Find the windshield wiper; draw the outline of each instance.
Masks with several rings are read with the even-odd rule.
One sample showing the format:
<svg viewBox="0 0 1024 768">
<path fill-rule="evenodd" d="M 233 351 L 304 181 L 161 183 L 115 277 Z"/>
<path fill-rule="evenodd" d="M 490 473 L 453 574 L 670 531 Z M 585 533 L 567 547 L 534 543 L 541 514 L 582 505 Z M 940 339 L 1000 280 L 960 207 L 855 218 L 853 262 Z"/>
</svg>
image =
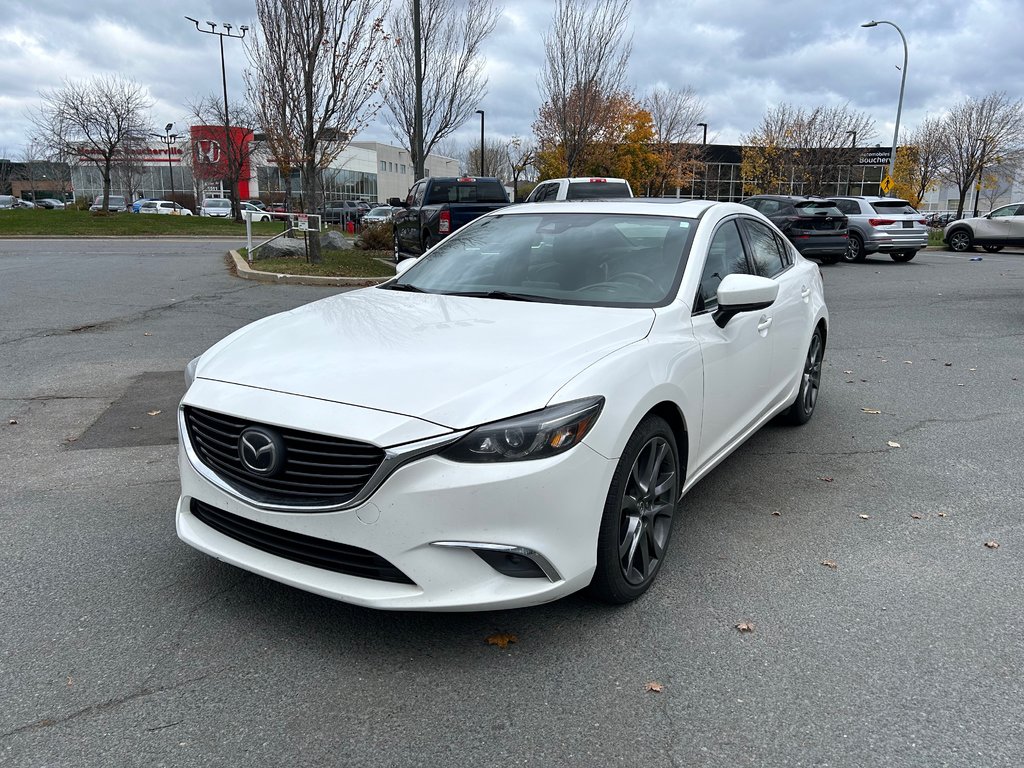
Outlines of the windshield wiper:
<svg viewBox="0 0 1024 768">
<path fill-rule="evenodd" d="M 524 301 L 529 302 L 544 301 L 540 297 L 497 290 L 492 291 L 474 291 L 452 292 L 446 292 L 442 295 L 472 297 L 485 298 L 514 301 Z"/>
<path fill-rule="evenodd" d="M 393 283 L 382 287 L 389 290 L 422 293 L 427 293 L 424 290 L 412 284 Z"/>
</svg>

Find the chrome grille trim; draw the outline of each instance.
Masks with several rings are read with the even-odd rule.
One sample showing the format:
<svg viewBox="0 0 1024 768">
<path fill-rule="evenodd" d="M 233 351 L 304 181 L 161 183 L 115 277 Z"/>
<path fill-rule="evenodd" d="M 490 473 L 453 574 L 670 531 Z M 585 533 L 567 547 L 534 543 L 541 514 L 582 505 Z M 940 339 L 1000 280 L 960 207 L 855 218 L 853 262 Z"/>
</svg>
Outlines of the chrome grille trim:
<svg viewBox="0 0 1024 768">
<path fill-rule="evenodd" d="M 382 452 L 383 458 L 362 486 L 349 499 L 342 501 L 331 501 L 316 499 L 282 501 L 262 495 L 256 485 L 256 478 L 247 481 L 247 487 L 238 487 L 204 462 L 192 441 L 185 410 L 194 407 L 181 404 L 178 410 L 178 424 L 179 438 L 190 464 L 199 475 L 223 492 L 241 501 L 257 508 L 270 511 L 303 513 L 340 511 L 357 507 L 367 500 L 394 471 L 409 462 L 435 452 L 465 436 L 471 430 L 466 429 L 440 436 L 389 448 L 380 448 L 366 444 Z M 235 417 L 225 417 L 249 424 L 257 422 Z"/>
</svg>

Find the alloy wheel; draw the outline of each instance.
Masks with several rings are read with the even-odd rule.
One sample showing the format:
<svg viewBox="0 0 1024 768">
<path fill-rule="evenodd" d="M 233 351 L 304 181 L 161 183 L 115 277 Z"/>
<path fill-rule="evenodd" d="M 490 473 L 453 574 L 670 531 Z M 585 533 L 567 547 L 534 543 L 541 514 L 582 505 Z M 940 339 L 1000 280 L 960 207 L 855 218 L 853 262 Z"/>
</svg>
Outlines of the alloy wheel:
<svg viewBox="0 0 1024 768">
<path fill-rule="evenodd" d="M 621 502 L 618 551 L 619 564 L 624 581 L 634 586 L 642 585 L 653 577 L 662 560 L 671 530 L 676 498 L 677 474 L 677 462 L 674 450 L 667 440 L 657 435 L 650 438 L 640 450 L 630 470 Z"/>
<path fill-rule="evenodd" d="M 949 236 L 949 245 L 952 250 L 956 252 L 965 252 L 971 249 L 973 244 L 971 235 L 966 231 L 961 229 L 956 231 Z"/>
</svg>

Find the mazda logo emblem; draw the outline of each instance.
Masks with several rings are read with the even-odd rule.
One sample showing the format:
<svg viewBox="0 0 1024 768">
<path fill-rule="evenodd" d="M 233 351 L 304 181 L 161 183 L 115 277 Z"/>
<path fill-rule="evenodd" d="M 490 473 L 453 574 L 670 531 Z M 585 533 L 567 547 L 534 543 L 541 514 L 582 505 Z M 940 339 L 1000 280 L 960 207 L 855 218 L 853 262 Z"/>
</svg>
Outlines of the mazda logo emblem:
<svg viewBox="0 0 1024 768">
<path fill-rule="evenodd" d="M 282 439 L 275 433 L 260 427 L 249 427 L 244 430 L 239 437 L 238 444 L 239 457 L 244 468 L 251 473 L 262 476 L 270 476 L 276 474 L 283 464 L 285 451 Z"/>
</svg>

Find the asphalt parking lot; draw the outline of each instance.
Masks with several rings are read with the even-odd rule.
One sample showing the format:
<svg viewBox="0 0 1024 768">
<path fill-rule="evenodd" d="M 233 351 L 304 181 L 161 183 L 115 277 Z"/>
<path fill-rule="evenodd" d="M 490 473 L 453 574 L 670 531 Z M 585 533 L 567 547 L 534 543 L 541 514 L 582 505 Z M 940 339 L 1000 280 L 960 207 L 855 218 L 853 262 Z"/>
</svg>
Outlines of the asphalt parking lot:
<svg viewBox="0 0 1024 768">
<path fill-rule="evenodd" d="M 258 284 L 231 276 L 221 242 L 0 240 L 0 455 L 6 467 L 0 490 L 0 764 L 20 767 L 149 766 L 1007 766 L 1019 764 L 1024 735 L 1023 637 L 1018 620 L 1024 592 L 1021 448 L 1024 420 L 1024 252 L 960 254 L 930 249 L 906 265 L 881 257 L 823 268 L 832 322 L 818 413 L 804 429 L 767 426 L 684 498 L 667 565 L 651 593 L 632 605 L 610 609 L 577 596 L 535 609 L 477 614 L 387 614 L 346 606 L 251 575 L 195 552 L 176 540 L 173 515 L 177 492 L 174 410 L 185 385 L 180 372 L 190 358 L 248 321 L 332 294 L 335 288 Z M 498 633 L 516 638 L 505 647 L 487 642 Z"/>
</svg>

